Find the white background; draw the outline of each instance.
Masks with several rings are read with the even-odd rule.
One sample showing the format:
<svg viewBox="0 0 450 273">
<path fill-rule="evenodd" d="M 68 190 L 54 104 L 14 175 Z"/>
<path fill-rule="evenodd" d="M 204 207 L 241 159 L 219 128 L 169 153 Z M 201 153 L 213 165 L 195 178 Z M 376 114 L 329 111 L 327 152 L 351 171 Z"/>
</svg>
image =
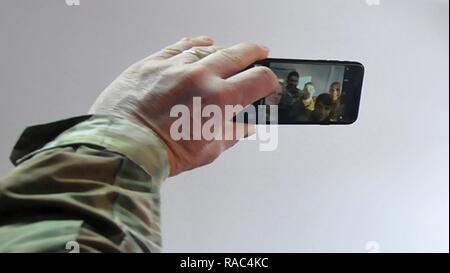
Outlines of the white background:
<svg viewBox="0 0 450 273">
<path fill-rule="evenodd" d="M 0 6 L 0 156 L 0 172 L 5 175 L 12 167 L 6 158 L 17 137 L 25 126 L 85 113 L 98 94 L 124 69 L 133 62 L 184 36 L 208 34 L 216 38 L 218 44 L 224 46 L 243 41 L 259 42 L 272 48 L 271 57 L 356 60 L 365 64 L 367 70 L 359 120 L 355 125 L 334 127 L 304 126 L 283 127 L 279 132 L 279 148 L 273 152 L 259 152 L 257 142 L 244 142 L 227 152 L 213 164 L 167 180 L 163 188 L 162 226 L 164 251 L 365 252 L 367 241 L 376 241 L 380 251 L 449 251 L 449 168 L 448 139 L 449 95 L 448 58 L 449 18 L 448 1 L 382 0 L 380 6 L 367 6 L 363 0 L 294 0 L 261 1 L 224 0 L 158 1 L 82 0 L 79 7 L 68 7 L 63 0 L 2 0 Z"/>
</svg>

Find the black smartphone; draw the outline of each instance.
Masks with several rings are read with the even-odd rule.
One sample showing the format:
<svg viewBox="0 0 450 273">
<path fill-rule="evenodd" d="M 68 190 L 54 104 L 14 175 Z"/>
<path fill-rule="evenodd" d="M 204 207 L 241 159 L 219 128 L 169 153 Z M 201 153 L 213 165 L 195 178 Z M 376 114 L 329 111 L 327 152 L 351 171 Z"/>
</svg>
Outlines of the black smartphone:
<svg viewBox="0 0 450 273">
<path fill-rule="evenodd" d="M 256 101 L 253 105 L 257 112 L 243 119 L 247 122 L 265 124 L 319 124 L 323 125 L 338 124 L 352 124 L 357 120 L 363 83 L 364 67 L 360 62 L 328 60 L 304 60 L 268 58 L 254 64 L 249 68 L 257 66 L 265 66 L 269 68 L 277 75 L 280 86 L 280 91 L 260 100 Z"/>
</svg>

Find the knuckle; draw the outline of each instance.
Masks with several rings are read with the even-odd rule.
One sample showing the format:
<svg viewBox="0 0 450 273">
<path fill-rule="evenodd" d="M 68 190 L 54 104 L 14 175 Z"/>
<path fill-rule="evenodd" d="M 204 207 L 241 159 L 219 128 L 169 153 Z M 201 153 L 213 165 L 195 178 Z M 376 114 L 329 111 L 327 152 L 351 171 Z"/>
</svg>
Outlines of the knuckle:
<svg viewBox="0 0 450 273">
<path fill-rule="evenodd" d="M 198 66 L 193 66 L 187 69 L 185 67 L 183 70 L 185 84 L 190 87 L 190 91 L 192 95 L 204 97 L 206 96 L 209 97 L 211 92 L 206 92 L 213 89 L 210 87 L 214 85 L 211 82 L 212 78 L 210 72 L 206 67 L 200 65 Z"/>
<path fill-rule="evenodd" d="M 218 106 L 222 108 L 228 101 L 229 103 L 229 94 L 231 94 L 229 91 L 232 86 L 226 83 L 224 80 L 220 79 L 214 79 L 211 83 L 211 80 L 205 88 L 206 92 L 203 92 L 202 97 L 203 100 L 205 105 L 214 105 Z"/>
<path fill-rule="evenodd" d="M 201 65 L 197 65 L 195 66 L 194 66 L 188 71 L 189 77 L 190 78 L 196 82 L 201 81 L 203 81 L 206 76 L 209 73 L 207 68 L 205 66 Z"/>
<path fill-rule="evenodd" d="M 165 53 L 169 55 L 169 56 L 176 55 L 182 53 L 182 50 L 179 49 L 173 46 L 169 46 L 164 49 Z"/>
<path fill-rule="evenodd" d="M 218 51 L 219 53 L 223 58 L 239 67 L 243 65 L 243 62 L 242 57 L 234 53 L 232 49 L 227 48 L 219 51 Z"/>
<path fill-rule="evenodd" d="M 191 37 L 183 37 L 181 40 L 182 43 L 191 44 L 192 44 L 193 40 L 193 38 Z"/>
</svg>

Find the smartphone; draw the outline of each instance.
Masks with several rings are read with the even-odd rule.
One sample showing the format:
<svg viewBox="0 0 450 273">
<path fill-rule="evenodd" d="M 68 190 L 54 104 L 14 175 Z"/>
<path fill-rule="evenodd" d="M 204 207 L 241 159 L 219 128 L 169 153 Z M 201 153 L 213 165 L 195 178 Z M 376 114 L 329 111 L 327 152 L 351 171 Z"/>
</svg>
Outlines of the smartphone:
<svg viewBox="0 0 450 273">
<path fill-rule="evenodd" d="M 342 125 L 354 123 L 358 117 L 364 74 L 364 67 L 361 63 L 352 61 L 320 60 L 305 60 L 269 58 L 258 62 L 249 67 L 264 66 L 268 67 L 277 75 L 280 88 L 278 92 L 254 102 L 253 107 L 257 111 L 250 115 L 246 112 L 245 122 L 264 124 L 299 124 Z"/>
</svg>

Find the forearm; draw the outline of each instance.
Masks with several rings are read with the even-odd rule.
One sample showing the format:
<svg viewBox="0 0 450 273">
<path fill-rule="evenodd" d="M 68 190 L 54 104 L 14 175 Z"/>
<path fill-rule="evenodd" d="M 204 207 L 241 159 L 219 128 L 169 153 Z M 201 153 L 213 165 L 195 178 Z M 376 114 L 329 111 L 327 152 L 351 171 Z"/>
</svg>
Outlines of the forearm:
<svg viewBox="0 0 450 273">
<path fill-rule="evenodd" d="M 64 252 L 67 241 L 74 241 L 78 243 L 81 251 L 94 251 L 109 252 L 113 251 L 136 252 L 146 251 L 159 252 L 161 247 L 160 226 L 160 185 L 169 173 L 165 145 L 152 130 L 126 120 L 109 116 L 94 116 L 71 127 L 39 149 L 28 154 L 20 140 L 12 157 L 18 165 L 0 184 L 0 251 L 39 252 Z M 64 128 L 64 124 L 51 124 L 48 129 Z M 31 139 L 34 137 L 26 132 L 21 139 Z M 34 143 L 43 141 L 35 138 Z"/>
<path fill-rule="evenodd" d="M 213 46 L 213 40 L 205 35 L 192 38 L 185 38 L 133 64 L 105 89 L 94 103 L 89 112 L 95 114 L 117 115 L 122 118 L 100 116 L 79 118 L 27 129 L 11 155 L 12 161 L 19 165 L 0 185 L 0 251 L 65 251 L 64 247 L 67 241 L 77 241 L 84 251 L 159 251 L 161 243 L 160 234 L 159 192 L 162 181 L 166 178 L 210 163 L 254 130 L 254 125 L 233 122 L 219 117 L 218 128 L 214 128 L 213 139 L 172 138 L 174 121 L 181 120 L 190 124 L 199 124 L 201 129 L 207 120 L 190 113 L 197 112 L 194 101 L 200 99 L 221 110 L 229 106 L 246 106 L 280 89 L 277 76 L 267 67 L 261 66 L 247 69 L 251 64 L 268 57 L 269 48 L 253 43 L 241 43 L 231 47 L 218 50 Z M 177 106 L 184 106 L 179 119 L 175 115 Z M 222 136 L 231 133 L 232 139 Z"/>
</svg>

